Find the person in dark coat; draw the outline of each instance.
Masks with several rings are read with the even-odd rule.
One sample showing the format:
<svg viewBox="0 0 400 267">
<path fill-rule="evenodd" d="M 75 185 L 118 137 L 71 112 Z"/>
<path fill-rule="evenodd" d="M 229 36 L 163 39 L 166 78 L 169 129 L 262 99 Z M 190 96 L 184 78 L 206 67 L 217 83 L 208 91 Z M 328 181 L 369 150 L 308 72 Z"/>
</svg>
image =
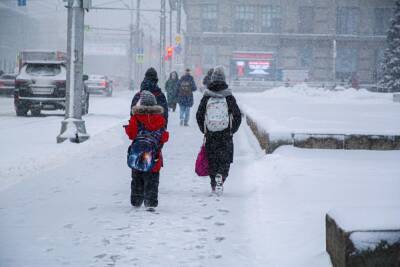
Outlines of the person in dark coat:
<svg viewBox="0 0 400 267">
<path fill-rule="evenodd" d="M 203 81 L 203 85 L 206 87 L 204 88 L 208 88 L 208 86 L 211 82 L 211 77 L 214 70 L 212 67 L 207 73 L 208 74 L 204 77 Z"/>
<path fill-rule="evenodd" d="M 180 123 L 181 125 L 188 126 L 188 124 L 190 116 L 190 109 L 193 105 L 194 101 L 193 96 L 193 92 L 197 90 L 197 88 L 194 79 L 190 73 L 190 69 L 186 69 L 185 73 L 180 79 L 177 86 L 178 90 L 177 91 L 178 103 L 180 107 Z"/>
<path fill-rule="evenodd" d="M 135 94 L 135 95 L 132 100 L 131 106 L 131 110 L 135 106 L 136 106 L 140 99 L 140 93 L 143 91 L 148 91 L 152 93 L 155 97 L 157 102 L 157 105 L 161 106 L 163 109 L 163 114 L 167 124 L 168 124 L 168 106 L 166 98 L 164 94 L 158 86 L 157 84 L 158 82 L 158 78 L 157 73 L 155 69 L 151 67 L 146 71 L 144 79 L 141 84 L 141 87 L 139 92 Z M 131 113 L 133 116 L 132 111 Z"/>
<path fill-rule="evenodd" d="M 214 70 L 211 78 L 211 82 L 205 92 L 198 108 L 196 115 L 197 122 L 201 132 L 206 135 L 205 136 L 206 141 L 205 146 L 209 163 L 209 172 L 212 191 L 214 192 L 218 182 L 222 184 L 218 185 L 222 188 L 222 186 L 229 174 L 230 165 L 233 161 L 234 146 L 233 143 L 233 135 L 238 131 L 242 119 L 241 112 L 231 91 L 228 87 L 222 66 Z M 207 108 L 207 104 L 210 98 L 225 98 L 228 106 L 228 113 L 231 118 L 229 127 L 222 131 L 210 132 L 205 124 Z"/>
<path fill-rule="evenodd" d="M 125 131 L 129 138 L 134 141 L 138 134 L 140 127 L 140 125 L 149 131 L 157 131 L 166 127 L 166 121 L 163 115 L 163 108 L 156 103 L 155 95 L 145 90 L 140 93 L 140 105 L 132 107 L 132 112 L 133 114 L 130 119 L 129 124 L 125 127 Z M 150 172 L 143 172 L 138 170 L 132 169 L 131 194 L 130 198 L 132 206 L 139 207 L 144 203 L 147 208 L 151 211 L 158 206 L 158 190 L 160 174 L 160 170 L 163 164 L 163 157 L 162 156 L 161 149 L 158 153 L 158 160 Z M 169 140 L 169 133 L 165 130 L 161 134 L 160 143 L 161 146 Z"/>
<path fill-rule="evenodd" d="M 175 112 L 177 103 L 177 86 L 179 79 L 178 75 L 176 71 L 172 71 L 174 72 L 171 72 L 170 76 L 165 85 L 165 89 L 167 93 L 167 95 L 168 107 L 172 109 L 173 112 Z"/>
</svg>

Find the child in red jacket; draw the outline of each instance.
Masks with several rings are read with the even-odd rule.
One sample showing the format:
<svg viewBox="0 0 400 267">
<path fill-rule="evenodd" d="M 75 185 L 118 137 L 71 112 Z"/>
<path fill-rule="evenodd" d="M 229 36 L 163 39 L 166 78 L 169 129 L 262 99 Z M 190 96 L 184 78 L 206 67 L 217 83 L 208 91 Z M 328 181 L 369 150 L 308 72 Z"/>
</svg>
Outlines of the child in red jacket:
<svg viewBox="0 0 400 267">
<path fill-rule="evenodd" d="M 132 168 L 131 197 L 131 204 L 135 207 L 141 207 L 143 201 L 146 208 L 150 211 L 154 211 L 154 208 L 158 206 L 158 191 L 160 170 L 163 165 L 163 160 L 161 150 L 163 144 L 167 142 L 169 138 L 169 133 L 164 129 L 166 126 L 166 121 L 163 115 L 163 107 L 156 105 L 155 96 L 150 92 L 146 91 L 142 91 L 140 97 L 140 105 L 132 108 L 132 115 L 129 122 L 129 125 L 125 127 L 126 133 L 131 140 L 135 141 L 142 126 L 147 132 L 160 131 L 160 136 L 159 143 L 160 147 L 155 164 L 151 170 L 147 172 L 142 171 Z"/>
</svg>

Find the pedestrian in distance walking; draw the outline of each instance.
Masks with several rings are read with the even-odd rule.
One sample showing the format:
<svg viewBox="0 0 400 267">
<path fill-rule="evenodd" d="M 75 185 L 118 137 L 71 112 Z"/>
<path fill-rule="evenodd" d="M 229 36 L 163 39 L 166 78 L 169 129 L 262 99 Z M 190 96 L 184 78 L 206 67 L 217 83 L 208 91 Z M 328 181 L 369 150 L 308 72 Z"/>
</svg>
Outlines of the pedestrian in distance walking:
<svg viewBox="0 0 400 267">
<path fill-rule="evenodd" d="M 148 211 L 154 211 L 158 204 L 158 190 L 160 175 L 160 170 L 163 165 L 162 148 L 169 138 L 169 134 L 165 129 L 166 125 L 166 121 L 163 115 L 163 107 L 157 105 L 156 99 L 154 95 L 145 89 L 140 94 L 140 103 L 132 108 L 132 115 L 130 119 L 129 124 L 125 127 L 125 131 L 132 143 L 128 150 L 128 166 L 132 169 L 131 194 L 130 199 L 132 206 L 139 208 L 143 203 Z"/>
<path fill-rule="evenodd" d="M 219 195 L 223 193 L 223 185 L 229 174 L 230 166 L 233 161 L 234 146 L 233 141 L 233 136 L 239 129 L 241 122 L 241 112 L 232 93 L 227 84 L 224 71 L 222 67 L 217 67 L 214 71 L 211 77 L 211 81 L 206 89 L 202 98 L 196 114 L 197 122 L 201 132 L 205 135 L 205 147 L 208 160 L 209 172 L 211 188 L 213 192 Z"/>
<path fill-rule="evenodd" d="M 148 91 L 154 95 L 156 99 L 157 105 L 161 106 L 163 109 L 163 115 L 166 121 L 166 124 L 168 124 L 168 107 L 167 100 L 164 94 L 157 84 L 158 82 L 158 77 L 157 73 L 155 69 L 151 67 L 146 71 L 144 79 L 141 84 L 141 87 L 139 92 L 135 94 L 135 95 L 132 100 L 131 107 L 131 111 L 132 111 L 134 106 L 137 105 L 140 99 L 141 92 L 146 91 Z M 132 113 L 130 114 L 133 115 Z"/>
<path fill-rule="evenodd" d="M 177 104 L 177 87 L 179 79 L 178 75 L 176 71 L 172 71 L 174 72 L 171 72 L 169 78 L 166 82 L 165 87 L 167 94 L 168 107 L 174 112 L 175 112 Z"/>
<path fill-rule="evenodd" d="M 178 98 L 178 102 L 180 109 L 180 125 L 183 126 L 188 126 L 189 121 L 190 117 L 190 109 L 193 105 L 194 101 L 193 96 L 193 92 L 197 90 L 197 88 L 193 77 L 190 73 L 190 69 L 186 69 L 185 73 L 180 79 L 178 83 L 178 89 L 177 94 Z"/>
<path fill-rule="evenodd" d="M 209 69 L 206 75 L 203 80 L 203 82 L 202 82 L 206 90 L 208 87 L 208 86 L 211 82 L 211 77 L 214 70 L 212 67 L 211 69 Z"/>
</svg>

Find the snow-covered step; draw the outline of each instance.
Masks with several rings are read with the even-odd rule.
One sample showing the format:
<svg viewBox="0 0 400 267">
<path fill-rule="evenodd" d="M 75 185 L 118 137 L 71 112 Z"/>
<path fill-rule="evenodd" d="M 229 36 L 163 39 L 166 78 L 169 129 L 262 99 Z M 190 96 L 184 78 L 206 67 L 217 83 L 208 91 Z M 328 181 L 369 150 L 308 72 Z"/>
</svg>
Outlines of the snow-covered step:
<svg viewBox="0 0 400 267">
<path fill-rule="evenodd" d="M 400 93 L 397 93 L 393 95 L 393 102 L 397 102 L 400 103 Z"/>
<path fill-rule="evenodd" d="M 330 212 L 326 215 L 326 249 L 329 254 L 334 267 L 389 266 L 399 266 L 400 254 L 400 207 L 398 208 L 356 208 L 341 210 L 337 210 Z"/>
<path fill-rule="evenodd" d="M 275 132 L 271 133 L 266 130 L 250 116 L 246 114 L 246 121 L 253 133 L 256 137 L 262 149 L 266 151 L 267 154 L 273 153 L 278 147 L 285 145 L 292 145 L 299 148 L 320 149 L 337 149 L 360 150 L 400 150 L 400 135 L 351 134 L 333 134 L 329 133 L 325 134 L 317 133 L 301 133 Z"/>
</svg>

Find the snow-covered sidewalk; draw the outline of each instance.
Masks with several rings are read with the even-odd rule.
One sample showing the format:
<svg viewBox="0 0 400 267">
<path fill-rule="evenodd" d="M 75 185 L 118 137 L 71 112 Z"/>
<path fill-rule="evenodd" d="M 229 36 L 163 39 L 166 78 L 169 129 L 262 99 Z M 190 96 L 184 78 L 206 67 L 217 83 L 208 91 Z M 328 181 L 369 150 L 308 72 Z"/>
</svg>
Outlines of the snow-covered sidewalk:
<svg viewBox="0 0 400 267">
<path fill-rule="evenodd" d="M 161 171 L 159 206 L 155 214 L 132 208 L 129 203 L 130 185 L 130 173 L 126 163 L 126 150 L 129 143 L 120 124 L 92 137 L 89 142 L 94 142 L 101 147 L 91 146 L 91 152 L 72 159 L 53 169 L 46 169 L 3 191 L 0 196 L 0 267 L 108 266 L 281 266 L 327 267 L 332 265 L 325 251 L 325 213 L 334 208 L 354 206 L 396 206 L 400 201 L 400 171 L 398 167 L 400 152 L 303 150 L 290 147 L 282 147 L 273 154 L 267 156 L 262 153 L 250 130 L 244 123 L 235 138 L 235 160 L 222 197 L 210 196 L 209 178 L 197 177 L 194 173 L 194 161 L 203 140 L 192 115 L 191 127 L 179 127 L 178 113 L 171 113 L 169 129 L 171 137 L 164 150 L 165 168 Z"/>
</svg>

